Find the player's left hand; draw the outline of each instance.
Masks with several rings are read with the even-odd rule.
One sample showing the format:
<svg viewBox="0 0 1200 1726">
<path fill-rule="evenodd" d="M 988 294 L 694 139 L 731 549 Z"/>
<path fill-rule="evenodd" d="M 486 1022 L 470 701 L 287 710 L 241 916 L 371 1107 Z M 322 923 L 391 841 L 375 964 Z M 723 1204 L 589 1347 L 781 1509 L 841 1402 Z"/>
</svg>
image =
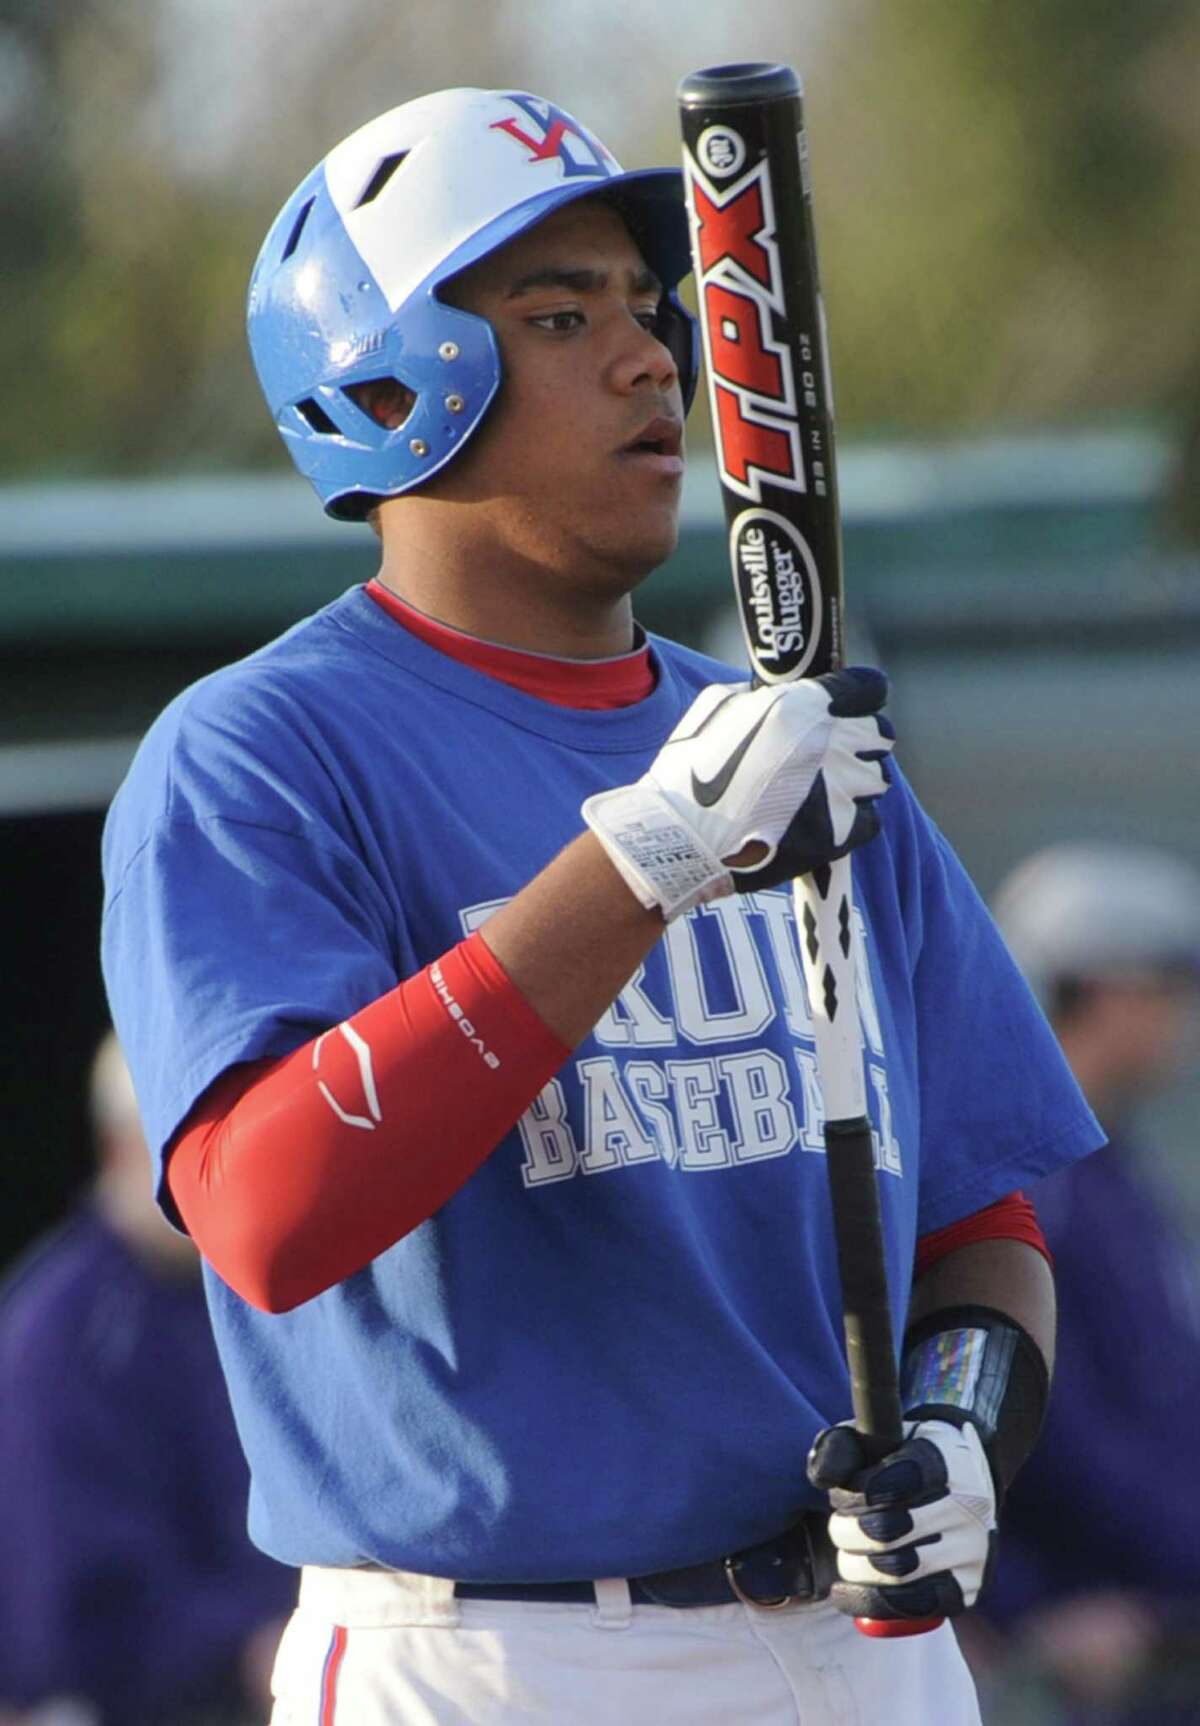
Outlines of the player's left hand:
<svg viewBox="0 0 1200 1726">
<path fill-rule="evenodd" d="M 996 1534 L 996 1496 L 992 1473 L 977 1430 L 968 1421 L 961 1428 L 940 1419 L 906 1423 L 904 1444 L 880 1461 L 870 1465 L 859 1435 L 849 1423 L 825 1429 L 815 1439 L 807 1461 L 810 1482 L 830 1495 L 829 1533 L 837 1552 L 839 1580 L 830 1592 L 833 1605 L 850 1616 L 878 1619 L 954 1617 L 974 1605 L 988 1573 Z"/>
</svg>

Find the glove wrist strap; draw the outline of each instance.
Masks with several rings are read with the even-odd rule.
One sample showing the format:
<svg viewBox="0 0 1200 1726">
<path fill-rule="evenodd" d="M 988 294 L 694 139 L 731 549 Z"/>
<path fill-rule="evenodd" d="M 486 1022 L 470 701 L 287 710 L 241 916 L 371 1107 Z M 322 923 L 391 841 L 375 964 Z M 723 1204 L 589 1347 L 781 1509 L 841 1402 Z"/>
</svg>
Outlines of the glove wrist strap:
<svg viewBox="0 0 1200 1726">
<path fill-rule="evenodd" d="M 1008 1315 L 986 1306 L 966 1305 L 940 1309 L 919 1322 L 906 1334 L 900 1389 L 907 1419 L 941 1419 L 960 1426 L 968 1422 L 977 1428 L 993 1474 L 998 1502 L 1037 1440 L 1048 1400 L 1049 1372 L 1042 1353 L 1028 1333 Z"/>
<path fill-rule="evenodd" d="M 594 795 L 584 802 L 581 813 L 631 891 L 645 908 L 660 907 L 667 922 L 698 905 L 733 890 L 733 878 L 723 862 L 710 851 L 653 785 L 643 781 Z"/>
</svg>

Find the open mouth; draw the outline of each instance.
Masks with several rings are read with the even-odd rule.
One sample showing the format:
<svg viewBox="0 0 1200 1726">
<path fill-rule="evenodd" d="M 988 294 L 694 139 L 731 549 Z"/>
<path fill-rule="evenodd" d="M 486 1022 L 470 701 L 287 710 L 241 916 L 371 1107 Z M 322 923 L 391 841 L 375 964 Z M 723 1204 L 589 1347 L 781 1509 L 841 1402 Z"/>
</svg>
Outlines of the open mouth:
<svg viewBox="0 0 1200 1726">
<path fill-rule="evenodd" d="M 658 417 L 646 425 L 618 452 L 622 455 L 646 456 L 663 458 L 665 463 L 682 470 L 682 427 L 678 421 L 665 417 Z"/>
</svg>

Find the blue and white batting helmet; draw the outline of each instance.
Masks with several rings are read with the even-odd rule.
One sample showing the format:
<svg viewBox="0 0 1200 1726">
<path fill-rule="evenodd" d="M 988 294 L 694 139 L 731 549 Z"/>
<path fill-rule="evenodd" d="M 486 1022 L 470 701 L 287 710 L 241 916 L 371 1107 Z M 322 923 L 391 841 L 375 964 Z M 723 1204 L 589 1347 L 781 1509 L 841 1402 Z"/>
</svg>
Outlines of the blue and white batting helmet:
<svg viewBox="0 0 1200 1726">
<path fill-rule="evenodd" d="M 258 256 L 249 291 L 248 330 L 254 362 L 272 414 L 293 459 L 333 517 L 358 520 L 379 500 L 419 487 L 450 462 L 479 426 L 502 381 L 496 336 L 486 320 L 445 303 L 439 293 L 448 280 L 571 200 L 603 191 L 623 213 L 648 263 L 663 284 L 662 334 L 677 359 L 685 401 L 690 404 L 699 364 L 695 325 L 674 291 L 691 267 L 681 173 L 668 169 L 625 172 L 604 145 L 567 113 L 534 95 L 461 88 L 429 95 L 387 112 L 342 141 L 303 181 L 278 215 Z M 402 426 L 388 430 L 347 393 L 351 387 L 384 378 L 399 379 L 416 400 Z"/>
</svg>

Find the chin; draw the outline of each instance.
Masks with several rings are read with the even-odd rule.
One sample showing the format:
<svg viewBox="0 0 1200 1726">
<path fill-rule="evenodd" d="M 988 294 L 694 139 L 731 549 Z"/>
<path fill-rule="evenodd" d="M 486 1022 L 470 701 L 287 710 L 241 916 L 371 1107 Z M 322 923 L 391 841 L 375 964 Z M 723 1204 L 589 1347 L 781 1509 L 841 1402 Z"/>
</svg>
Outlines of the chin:
<svg viewBox="0 0 1200 1726">
<path fill-rule="evenodd" d="M 634 585 L 644 580 L 671 557 L 678 545 L 679 529 L 677 512 L 672 511 L 669 518 L 655 524 L 639 524 L 639 531 L 635 533 L 626 531 L 618 545 L 612 547 L 610 553 L 612 560 L 628 572 Z"/>
</svg>

